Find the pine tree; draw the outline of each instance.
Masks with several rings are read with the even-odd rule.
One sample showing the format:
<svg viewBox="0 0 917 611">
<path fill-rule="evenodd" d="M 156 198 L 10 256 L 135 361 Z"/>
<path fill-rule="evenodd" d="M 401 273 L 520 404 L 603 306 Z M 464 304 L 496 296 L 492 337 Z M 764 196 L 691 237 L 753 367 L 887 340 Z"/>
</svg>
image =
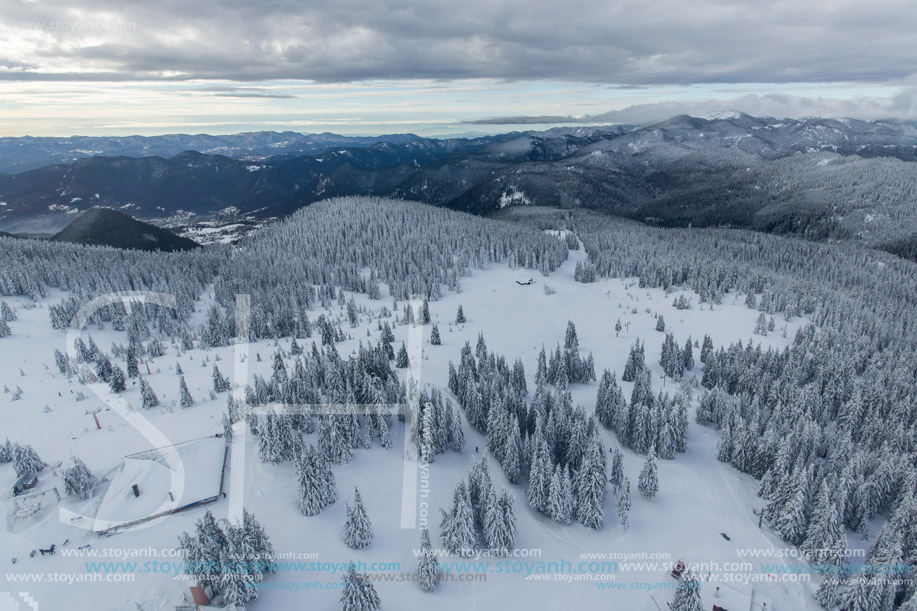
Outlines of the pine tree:
<svg viewBox="0 0 917 611">
<path fill-rule="evenodd" d="M 591 528 L 602 529 L 604 518 L 604 504 L 608 479 L 604 445 L 598 428 L 592 428 L 592 434 L 589 445 L 576 476 L 576 517 L 580 523 Z"/>
<path fill-rule="evenodd" d="M 212 374 L 213 391 L 216 393 L 220 393 L 229 391 L 231 387 L 228 380 L 223 376 L 218 367 L 214 363 Z"/>
<path fill-rule="evenodd" d="M 681 354 L 682 362 L 682 368 L 689 371 L 693 369 L 695 364 L 693 354 L 692 340 L 689 335 L 684 346 Z"/>
<path fill-rule="evenodd" d="M 300 498 L 300 509 L 304 515 L 310 516 L 319 514 L 324 508 L 337 500 L 337 491 L 333 473 L 322 453 L 316 452 L 313 446 L 305 448 L 301 443 L 297 448 L 294 458 L 294 471 L 299 488 Z"/>
<path fill-rule="evenodd" d="M 647 498 L 652 499 L 658 491 L 658 480 L 657 469 L 655 461 L 655 449 L 651 447 L 645 463 L 638 478 L 638 488 L 641 494 Z"/>
<path fill-rule="evenodd" d="M 180 394 L 180 403 L 181 407 L 186 408 L 191 406 L 195 403 L 187 387 L 183 374 L 180 378 L 180 386 L 179 390 Z"/>
<path fill-rule="evenodd" d="M 456 324 L 462 324 L 466 323 L 466 318 L 461 305 L 459 304 L 455 320 Z"/>
<path fill-rule="evenodd" d="M 431 329 L 430 344 L 433 345 L 441 345 L 441 340 L 438 325 L 434 324 Z"/>
<path fill-rule="evenodd" d="M 579 348 L 578 338 L 574 323 L 571 321 L 568 322 L 565 334 L 565 338 L 564 349 L 569 351 L 578 352 Z"/>
<path fill-rule="evenodd" d="M 137 343 L 132 341 L 129 345 L 127 356 L 127 374 L 129 378 L 135 378 L 139 376 L 139 365 L 137 353 L 138 350 Z"/>
<path fill-rule="evenodd" d="M 418 576 L 418 582 L 422 590 L 429 592 L 435 591 L 438 585 L 440 577 L 440 569 L 439 564 L 431 544 L 429 532 L 425 527 L 421 531 L 421 538 L 420 555 L 417 572 Z"/>
<path fill-rule="evenodd" d="M 381 601 L 374 587 L 368 577 L 358 574 L 354 563 L 350 563 L 347 572 L 343 577 L 343 587 L 340 599 L 342 611 L 378 611 L 381 607 Z"/>
<path fill-rule="evenodd" d="M 409 367 L 409 358 L 408 353 L 406 347 L 403 342 L 397 354 L 396 361 L 396 367 L 402 369 Z"/>
<path fill-rule="evenodd" d="M 117 393 L 125 392 L 126 386 L 126 381 L 124 372 L 119 366 L 114 366 L 111 371 L 109 382 L 109 386 L 112 392 Z"/>
<path fill-rule="evenodd" d="M 424 299 L 422 303 L 420 315 L 420 321 L 422 325 L 430 324 L 431 320 L 428 299 Z"/>
<path fill-rule="evenodd" d="M 204 580 L 218 586 L 221 558 L 223 558 L 228 544 L 225 534 L 217 523 L 209 509 L 196 525 L 196 532 L 197 546 L 199 550 L 200 570 Z"/>
<path fill-rule="evenodd" d="M 224 604 L 230 604 L 245 610 L 247 604 L 258 597 L 258 588 L 257 584 L 263 580 L 263 572 L 260 568 L 261 564 L 251 557 L 252 550 L 247 550 L 244 527 L 228 525 L 225 534 L 226 544 L 220 555 L 220 561 L 219 572 L 217 576 L 218 587 L 222 595 Z"/>
<path fill-rule="evenodd" d="M 612 459 L 611 475 L 610 480 L 616 492 L 620 492 L 622 486 L 625 479 L 623 468 L 623 456 L 619 448 L 615 448 Z"/>
<path fill-rule="evenodd" d="M 558 522 L 568 524 L 571 522 L 573 510 L 573 502 L 570 477 L 569 472 L 566 468 L 562 470 L 559 464 L 557 465 L 551 479 L 551 488 L 546 511 L 549 517 Z"/>
<path fill-rule="evenodd" d="M 616 337 L 618 337 L 623 327 L 622 326 L 620 319 L 617 319 L 614 328 L 616 335 Z"/>
<path fill-rule="evenodd" d="M 660 314 L 657 319 L 657 324 L 656 322 L 655 330 L 659 332 L 665 332 L 666 326 L 665 327 L 664 317 Z"/>
<path fill-rule="evenodd" d="M 473 553 L 475 538 L 475 524 L 472 506 L 465 483 L 461 480 L 454 491 L 453 506 L 452 511 L 446 514 L 441 535 L 444 546 L 450 553 L 466 556 Z"/>
<path fill-rule="evenodd" d="M 794 479 L 793 488 L 788 501 L 780 507 L 772 519 L 776 531 L 787 541 L 795 545 L 800 544 L 807 531 L 809 516 L 809 490 L 807 473 L 806 469 L 799 469 Z"/>
<path fill-rule="evenodd" d="M 754 332 L 755 334 L 765 336 L 768 334 L 768 326 L 767 319 L 764 313 L 760 313 L 755 325 Z"/>
<path fill-rule="evenodd" d="M 4 322 L 9 322 L 16 321 L 18 318 L 14 310 L 10 307 L 6 301 L 0 301 L 0 319 Z"/>
<path fill-rule="evenodd" d="M 545 511 L 550 491 L 550 480 L 553 469 L 541 428 L 540 421 L 536 428 L 534 439 L 529 441 L 535 444 L 531 464 L 529 477 L 528 500 L 530 506 L 537 511 Z"/>
<path fill-rule="evenodd" d="M 160 404 L 158 398 L 146 379 L 141 377 L 140 379 L 141 383 L 141 388 L 142 406 L 147 409 L 155 407 Z"/>
<path fill-rule="evenodd" d="M 702 346 L 700 358 L 701 363 L 707 364 L 709 358 L 714 352 L 714 348 L 712 340 L 709 335 L 705 335 Z"/>
<path fill-rule="evenodd" d="M 48 466 L 38 455 L 31 445 L 24 445 L 14 444 L 13 449 L 13 457 L 14 469 L 17 477 L 21 477 L 28 474 L 38 474 Z"/>
<path fill-rule="evenodd" d="M 807 531 L 805 540 L 799 548 L 810 561 L 817 564 L 833 566 L 841 566 L 846 560 L 847 543 L 845 531 L 839 517 L 837 507 L 832 500 L 830 487 L 827 478 L 820 485 L 813 510 L 813 516 Z"/>
<path fill-rule="evenodd" d="M 631 507 L 631 487 L 630 480 L 624 476 L 621 488 L 621 497 L 618 503 L 618 515 L 621 521 L 624 530 L 627 530 L 629 525 L 629 514 Z"/>
<path fill-rule="evenodd" d="M 703 605 L 700 592 L 700 583 L 691 570 L 687 569 L 683 574 L 678 584 L 673 601 L 667 605 L 671 611 L 704 611 Z"/>
<path fill-rule="evenodd" d="M 65 494 L 83 500 L 89 499 L 98 481 L 81 459 L 74 457 L 72 466 L 63 472 Z"/>
<path fill-rule="evenodd" d="M 346 544 L 352 549 L 361 549 L 366 547 L 373 541 L 374 534 L 373 528 L 365 510 L 359 491 L 356 487 L 354 490 L 354 507 L 348 506 L 346 511 L 347 517 L 344 529 L 344 539 Z"/>
</svg>

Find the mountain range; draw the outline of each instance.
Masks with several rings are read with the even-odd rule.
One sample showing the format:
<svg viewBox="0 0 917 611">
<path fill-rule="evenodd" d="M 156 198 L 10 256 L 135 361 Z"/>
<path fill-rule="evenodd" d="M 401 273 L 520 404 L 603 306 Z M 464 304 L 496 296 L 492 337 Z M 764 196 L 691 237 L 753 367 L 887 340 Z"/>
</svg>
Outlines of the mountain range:
<svg viewBox="0 0 917 611">
<path fill-rule="evenodd" d="M 655 224 L 670 226 L 734 226 L 821 239 L 856 240 L 874 246 L 911 252 L 917 226 L 917 122 L 759 118 L 737 113 L 705 118 L 678 116 L 658 124 L 562 128 L 467 139 L 425 139 L 408 135 L 333 146 L 319 153 L 263 155 L 267 143 L 294 142 L 296 134 L 243 134 L 233 137 L 188 136 L 202 151 L 184 151 L 171 156 L 95 156 L 0 177 L 0 229 L 13 232 L 54 233 L 80 213 L 95 206 L 115 208 L 160 225 L 175 226 L 213 218 L 233 222 L 281 217 L 320 199 L 344 195 L 381 195 L 414 200 L 480 214 L 515 205 L 586 207 Z M 213 155 L 215 143 L 207 138 L 233 138 L 233 149 Z M 154 142 L 189 142 L 178 137 L 162 137 Z M 315 136 L 303 137 L 290 151 Z M 144 148 L 140 137 L 131 146 Z"/>
</svg>

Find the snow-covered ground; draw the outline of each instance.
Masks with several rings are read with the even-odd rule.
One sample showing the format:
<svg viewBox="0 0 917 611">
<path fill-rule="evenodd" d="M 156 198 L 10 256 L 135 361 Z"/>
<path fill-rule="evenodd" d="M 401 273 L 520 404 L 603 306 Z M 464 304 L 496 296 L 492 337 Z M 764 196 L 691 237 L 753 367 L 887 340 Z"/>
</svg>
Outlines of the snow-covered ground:
<svg viewBox="0 0 917 611">
<path fill-rule="evenodd" d="M 649 501 L 634 490 L 629 530 L 621 528 L 609 488 L 603 530 L 560 525 L 529 509 L 522 487 L 509 485 L 494 460 L 490 472 L 498 489 L 505 485 L 516 497 L 519 534 L 516 545 L 523 557 L 509 557 L 510 563 L 570 562 L 574 569 L 605 554 L 619 565 L 601 588 L 593 575 L 526 578 L 541 565 L 522 564 L 498 573 L 493 558 L 483 583 L 445 583 L 428 595 L 411 582 L 374 582 L 385 609 L 553 609 L 557 608 L 659 610 L 675 595 L 668 567 L 678 559 L 697 566 L 706 609 L 716 604 L 732 611 L 751 609 L 786 610 L 820 609 L 811 597 L 816 586 L 762 573 L 759 563 L 780 563 L 787 559 L 743 558 L 737 549 L 782 550 L 785 544 L 757 520 L 757 481 L 716 460 L 717 431 L 694 424 L 692 416 L 687 451 L 672 461 L 658 461 L 660 491 Z M 606 367 L 620 376 L 633 341 L 643 339 L 656 392 L 662 387 L 662 373 L 658 363 L 664 334 L 654 330 L 660 313 L 679 344 L 709 334 L 716 346 L 750 338 L 764 346 L 785 347 L 805 320 L 777 321 L 777 330 L 764 337 L 752 334 L 759 312 L 745 307 L 743 295 L 728 295 L 721 306 L 698 305 L 698 295 L 690 294 L 692 309 L 677 311 L 672 302 L 681 293 L 639 288 L 635 279 L 601 280 L 590 285 L 573 282 L 574 266 L 585 256 L 580 249 L 554 274 L 523 287 L 516 283 L 532 273 L 495 264 L 462 280 L 462 290 L 430 304 L 433 320 L 438 323 L 443 345 L 429 346 L 426 333 L 420 369 L 421 382 L 445 389 L 448 360 L 458 361 L 461 346 L 483 332 L 488 348 L 512 360 L 522 357 L 532 390 L 537 352 L 563 342 L 567 319 L 576 324 L 582 354 L 593 352 L 598 376 Z M 204 509 L 191 510 L 104 538 L 75 522 L 62 521 L 56 507 L 28 519 L 16 519 L 11 487 L 16 478 L 11 464 L 0 465 L 0 505 L 4 514 L 0 543 L 7 600 L 0 593 L 0 608 L 27 608 L 20 591 L 35 599 L 39 609 L 155 611 L 174 608 L 188 591 L 188 583 L 174 579 L 170 566 L 156 573 L 148 562 L 179 562 L 172 552 L 182 531 L 191 531 Z M 404 426 L 396 421 L 392 449 L 357 450 L 353 462 L 334 468 L 341 500 L 313 518 L 300 514 L 292 464 L 262 465 L 250 436 L 244 460 L 244 505 L 264 526 L 278 553 L 319 562 L 399 563 L 393 574 L 415 571 L 418 528 L 402 528 Z M 23 389 L 19 402 L 0 394 L 5 436 L 15 442 L 32 444 L 47 464 L 68 466 L 70 455 L 83 459 L 95 474 L 115 479 L 122 457 L 152 448 L 148 439 L 87 388 L 57 373 L 52 350 L 66 351 L 66 334 L 50 328 L 47 308 L 63 296 L 58 292 L 34 307 L 24 299 L 10 299 L 20 318 L 9 324 L 14 335 L 1 340 L 0 386 Z M 233 347 L 178 353 L 171 345 L 165 355 L 140 366 L 163 405 L 143 411 L 137 383 L 121 396 L 173 443 L 221 433 L 226 393 L 209 400 L 212 364 L 216 363 L 227 378 L 233 376 Z M 267 577 L 259 598 L 250 609 L 338 608 L 340 571 L 291 569 Z M 427 517 L 435 547 L 438 542 L 439 508 L 450 505 L 454 485 L 466 472 L 484 438 L 466 426 L 466 452 L 439 455 L 419 485 L 417 515 Z M 341 539 L 346 502 L 352 502 L 354 485 L 359 488 L 377 536 L 365 550 L 351 551 Z M 357 304 L 366 308 L 359 325 L 337 349 L 346 358 L 369 333 L 376 342 L 378 308 L 393 305 L 389 297 L 377 302 L 357 294 Z M 86 561 L 139 561 L 138 573 L 88 583 Z M 269 376 L 274 341 L 251 344 L 248 373 Z M 65 498 L 60 505 L 78 514 L 94 516 L 110 482 L 102 482 L 92 499 L 78 504 Z M 127 344 L 124 333 L 94 329 L 84 331 L 106 352 L 113 342 Z M 574 399 L 592 413 L 598 384 L 571 385 Z M 184 409 L 178 406 L 179 382 L 175 365 L 180 364 L 196 404 Z M 623 449 L 625 474 L 635 484 L 644 458 Z M 87 545 L 102 558 L 78 557 L 61 553 Z M 49 470 L 41 477 L 40 488 L 63 487 Z M 228 500 L 209 505 L 217 518 L 228 516 Z M 31 550 L 57 544 L 58 554 L 29 556 Z M 395 326 L 396 348 L 408 337 L 408 326 Z M 658 566 L 627 567 L 623 555 Z M 463 326 L 453 324 L 460 303 L 468 320 Z M 204 294 L 198 308 L 202 318 L 210 296 Z M 605 431 L 608 447 L 618 446 L 613 434 Z M 97 431 L 91 411 L 97 409 L 102 429 Z M 613 329 L 618 318 L 625 327 L 618 337 Z M 440 557 L 440 563 L 461 562 L 457 557 Z M 14 575 L 36 575 L 29 584 Z M 700 364 L 687 377 L 701 376 Z M 55 506 L 50 493 L 41 502 Z M 278 344 L 288 351 L 289 337 Z M 305 349 L 313 340 L 298 340 Z M 622 383 L 629 398 L 631 384 Z"/>
</svg>

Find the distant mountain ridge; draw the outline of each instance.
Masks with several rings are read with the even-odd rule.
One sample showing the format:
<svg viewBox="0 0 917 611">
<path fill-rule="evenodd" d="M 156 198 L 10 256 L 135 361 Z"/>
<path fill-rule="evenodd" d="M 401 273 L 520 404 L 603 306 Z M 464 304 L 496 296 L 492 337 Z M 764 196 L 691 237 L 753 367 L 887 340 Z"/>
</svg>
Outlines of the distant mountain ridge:
<svg viewBox="0 0 917 611">
<path fill-rule="evenodd" d="M 319 154 L 337 147 L 364 148 L 380 142 L 400 144 L 421 138 L 411 133 L 367 137 L 347 136 L 329 133 L 311 134 L 288 131 L 283 132 L 264 131 L 240 133 L 231 135 L 177 134 L 150 136 L 97 137 L 93 136 L 51 137 L 0 137 L 0 173 L 19 173 L 54 164 L 71 163 L 79 159 L 96 156 L 115 157 L 119 156 L 134 157 L 171 157 L 185 151 L 193 151 L 236 158 L 312 154 Z"/>
<path fill-rule="evenodd" d="M 75 215 L 95 206 L 106 206 L 161 225 L 178 226 L 211 219 L 235 222 L 282 217 L 314 202 L 335 196 L 370 195 L 409 199 L 479 214 L 519 205 L 587 207 L 657 225 L 676 226 L 731 226 L 824 239 L 851 239 L 908 252 L 917 226 L 917 122 L 823 119 L 781 120 L 728 113 L 706 118 L 679 116 L 648 126 L 579 126 L 468 139 L 416 139 L 401 143 L 379 142 L 363 148 L 335 148 L 321 154 L 271 157 L 257 161 L 187 151 L 171 157 L 95 157 L 0 177 L 0 230 L 46 234 L 58 230 Z"/>
<path fill-rule="evenodd" d="M 84 213 L 51 239 L 55 241 L 77 243 L 86 245 L 107 246 L 118 248 L 152 251 L 156 250 L 163 251 L 189 250 L 198 247 L 197 243 L 189 239 L 178 236 L 165 229 L 139 221 L 126 214 L 107 208 L 95 208 Z"/>
</svg>

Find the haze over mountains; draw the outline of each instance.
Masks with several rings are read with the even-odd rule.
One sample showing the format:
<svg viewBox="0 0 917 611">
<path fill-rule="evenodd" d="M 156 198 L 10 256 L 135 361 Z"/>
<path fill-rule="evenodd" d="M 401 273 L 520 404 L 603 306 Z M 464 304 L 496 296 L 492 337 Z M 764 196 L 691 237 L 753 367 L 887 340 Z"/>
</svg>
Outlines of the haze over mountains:
<svg viewBox="0 0 917 611">
<path fill-rule="evenodd" d="M 164 136 L 152 138 L 80 139 L 80 147 L 122 154 L 116 157 L 93 157 L 0 177 L 0 230 L 49 233 L 59 230 L 81 212 L 98 205 L 117 208 L 144 220 L 171 225 L 217 218 L 229 223 L 280 217 L 318 200 L 341 195 L 381 195 L 409 199 L 476 213 L 487 213 L 513 204 L 592 208 L 654 224 L 672 226 L 725 225 L 825 239 L 851 239 L 894 251 L 912 243 L 917 232 L 917 128 L 914 122 L 757 118 L 735 112 L 703 118 L 679 116 L 655 125 L 566 128 L 468 139 L 422 139 L 407 135 L 366 139 L 267 132 L 232 136 Z M 41 155 L 73 156 L 70 139 L 42 139 L 39 155 L 29 139 L 8 139 L 0 143 L 0 161 L 12 146 L 28 151 L 22 158 L 36 159 Z M 189 144 L 200 150 L 168 153 Z M 156 150 L 162 155 L 134 156 Z"/>
</svg>

